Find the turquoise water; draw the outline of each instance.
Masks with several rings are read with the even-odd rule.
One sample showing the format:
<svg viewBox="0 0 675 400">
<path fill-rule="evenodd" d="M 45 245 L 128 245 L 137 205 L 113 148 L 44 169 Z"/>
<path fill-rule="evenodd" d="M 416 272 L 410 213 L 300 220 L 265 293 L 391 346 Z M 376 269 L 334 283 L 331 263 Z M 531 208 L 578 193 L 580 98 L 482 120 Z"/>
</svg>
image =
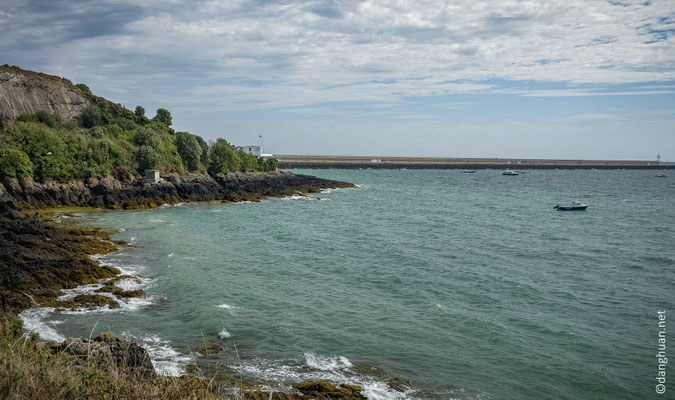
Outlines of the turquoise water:
<svg viewBox="0 0 675 400">
<path fill-rule="evenodd" d="M 179 373 L 186 364 L 206 361 L 191 350 L 206 343 L 220 345 L 226 350 L 207 362 L 224 362 L 249 379 L 260 379 L 269 387 L 283 390 L 304 379 L 322 378 L 361 383 L 370 398 L 471 399 L 639 399 L 656 397 L 658 309 L 675 316 L 674 292 L 675 274 L 675 179 L 656 179 L 653 171 L 532 170 L 511 178 L 489 170 L 466 175 L 453 170 L 304 170 L 299 172 L 356 183 L 360 187 L 317 194 L 320 200 L 296 198 L 224 205 L 187 204 L 144 211 L 83 214 L 85 223 L 121 230 L 115 237 L 134 244 L 101 260 L 142 277 L 147 297 L 127 303 L 120 311 L 63 313 L 32 309 L 23 318 L 46 336 L 85 335 L 108 329 L 149 346 L 157 367 L 166 373 Z M 552 206 L 576 199 L 591 205 L 587 212 L 558 212 Z M 384 382 L 392 376 L 410 380 L 413 390 L 402 394 L 389 389 Z M 140 284 L 127 282 L 129 289 Z"/>
</svg>

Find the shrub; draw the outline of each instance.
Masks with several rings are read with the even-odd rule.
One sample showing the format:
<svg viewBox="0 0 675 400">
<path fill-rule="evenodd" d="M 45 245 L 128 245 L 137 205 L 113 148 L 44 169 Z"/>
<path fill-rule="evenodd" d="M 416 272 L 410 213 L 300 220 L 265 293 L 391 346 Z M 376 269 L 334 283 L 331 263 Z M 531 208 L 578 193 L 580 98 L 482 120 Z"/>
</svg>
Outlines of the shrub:
<svg viewBox="0 0 675 400">
<path fill-rule="evenodd" d="M 31 114 L 26 114 L 20 115 L 17 119 L 18 122 L 27 122 L 42 123 L 52 128 L 57 127 L 60 122 L 59 118 L 55 115 L 43 110 L 40 110 Z"/>
<path fill-rule="evenodd" d="M 123 130 L 132 130 L 136 129 L 137 126 L 135 122 L 131 120 L 127 119 L 122 119 L 118 121 L 117 120 L 117 125 Z"/>
<path fill-rule="evenodd" d="M 8 148 L 6 149 L 0 149 L 0 175 L 4 175 L 18 178 L 22 178 L 32 176 L 33 172 L 33 165 L 27 154 L 19 150 Z"/>
<path fill-rule="evenodd" d="M 100 125 L 102 121 L 102 117 L 100 108 L 98 106 L 91 104 L 84 109 L 80 116 L 80 120 L 83 126 L 87 128 L 91 128 L 95 126 Z"/>
<path fill-rule="evenodd" d="M 158 133 L 149 126 L 146 126 L 139 128 L 134 137 L 134 144 L 138 146 L 147 146 L 151 147 L 156 150 L 158 150 L 160 146 L 160 139 Z"/>
<path fill-rule="evenodd" d="M 83 91 L 88 94 L 92 94 L 91 90 L 90 89 L 87 85 L 82 83 L 79 83 L 75 85 L 75 86 Z"/>
<path fill-rule="evenodd" d="M 253 171 L 258 170 L 258 159 L 251 154 L 241 152 L 239 154 L 241 161 L 240 169 L 242 172 L 249 171 Z"/>
<path fill-rule="evenodd" d="M 264 170 L 267 171 L 276 171 L 278 168 L 278 160 L 274 158 L 270 158 L 266 160 L 264 164 Z"/>
</svg>

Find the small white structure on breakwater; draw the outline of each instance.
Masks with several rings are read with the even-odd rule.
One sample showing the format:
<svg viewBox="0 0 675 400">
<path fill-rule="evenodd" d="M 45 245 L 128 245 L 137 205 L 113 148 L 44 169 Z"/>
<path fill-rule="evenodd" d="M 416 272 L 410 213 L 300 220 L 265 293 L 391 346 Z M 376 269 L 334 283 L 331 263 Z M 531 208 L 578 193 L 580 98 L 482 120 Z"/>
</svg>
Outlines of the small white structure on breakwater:
<svg viewBox="0 0 675 400">
<path fill-rule="evenodd" d="M 160 181 L 160 172 L 159 170 L 155 170 L 147 169 L 149 170 L 145 170 L 145 174 L 143 180 L 146 183 L 155 183 Z"/>
<path fill-rule="evenodd" d="M 242 149 L 245 153 L 254 155 L 256 157 L 260 157 L 261 155 L 261 146 L 251 145 L 249 146 L 243 146 Z"/>
</svg>

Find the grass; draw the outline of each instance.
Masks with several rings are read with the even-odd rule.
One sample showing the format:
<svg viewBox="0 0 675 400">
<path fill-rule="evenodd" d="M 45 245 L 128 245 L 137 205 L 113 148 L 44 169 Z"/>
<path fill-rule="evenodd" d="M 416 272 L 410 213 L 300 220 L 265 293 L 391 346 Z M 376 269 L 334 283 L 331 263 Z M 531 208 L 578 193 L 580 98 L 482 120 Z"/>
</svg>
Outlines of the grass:
<svg viewBox="0 0 675 400">
<path fill-rule="evenodd" d="M 38 335 L 24 334 L 22 320 L 2 320 L 0 324 L 0 399 L 30 399 L 37 400 L 72 399 L 221 399 L 210 382 L 192 377 L 170 377 L 160 376 L 151 381 L 144 382 L 128 371 L 114 366 L 99 366 L 93 363 L 83 366 L 72 356 L 62 353 L 53 353 L 47 344 L 38 343 Z"/>
</svg>

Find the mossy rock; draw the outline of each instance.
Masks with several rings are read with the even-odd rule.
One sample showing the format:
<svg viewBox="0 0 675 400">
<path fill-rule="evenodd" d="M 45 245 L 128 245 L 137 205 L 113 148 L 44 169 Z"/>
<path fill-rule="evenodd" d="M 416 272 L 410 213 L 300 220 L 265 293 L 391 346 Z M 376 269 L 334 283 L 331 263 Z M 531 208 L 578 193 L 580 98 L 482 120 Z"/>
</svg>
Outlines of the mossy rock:
<svg viewBox="0 0 675 400">
<path fill-rule="evenodd" d="M 104 286 L 97 290 L 96 291 L 96 292 L 103 293 L 111 293 L 115 295 L 120 295 L 123 291 L 124 290 L 114 285 L 109 282 L 107 282 Z"/>
<path fill-rule="evenodd" d="M 119 303 L 110 297 L 102 295 L 79 295 L 72 299 L 73 300 L 63 301 L 49 300 L 42 304 L 46 307 L 54 307 L 58 309 L 71 309 L 82 308 L 93 309 L 106 306 L 106 305 L 111 309 L 119 308 Z"/>
<path fill-rule="evenodd" d="M 195 364 L 190 364 L 185 367 L 185 371 L 191 374 L 196 374 L 200 372 L 200 368 Z"/>
<path fill-rule="evenodd" d="M 119 294 L 120 297 L 125 298 L 135 298 L 142 297 L 144 292 L 140 289 L 135 289 L 137 290 L 132 290 L 124 291 Z"/>
<path fill-rule="evenodd" d="M 217 346 L 204 346 L 196 349 L 194 350 L 198 353 L 202 355 L 206 356 L 210 354 L 219 354 L 223 350 L 221 347 Z"/>
<path fill-rule="evenodd" d="M 296 387 L 303 395 L 315 399 L 349 399 L 347 400 L 355 399 L 364 400 L 367 398 L 360 394 L 363 387 L 356 385 L 341 384 L 338 388 L 328 381 L 309 381 L 298 385 Z"/>
</svg>

